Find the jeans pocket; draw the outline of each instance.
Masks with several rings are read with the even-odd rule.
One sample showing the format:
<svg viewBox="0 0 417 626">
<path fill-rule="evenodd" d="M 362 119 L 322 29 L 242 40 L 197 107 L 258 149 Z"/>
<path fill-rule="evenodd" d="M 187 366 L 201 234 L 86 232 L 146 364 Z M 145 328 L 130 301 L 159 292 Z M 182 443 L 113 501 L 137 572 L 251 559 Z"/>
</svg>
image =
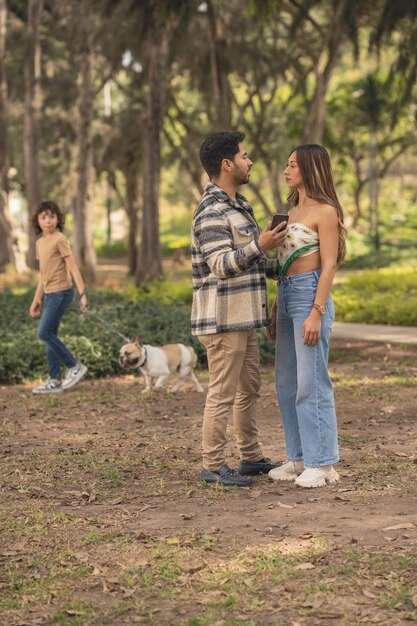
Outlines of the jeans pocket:
<svg viewBox="0 0 417 626">
<path fill-rule="evenodd" d="M 294 281 L 291 285 L 293 293 L 310 295 L 311 294 L 315 295 L 317 288 L 317 281 L 315 280 L 313 281 L 310 280 L 306 281 Z"/>
</svg>

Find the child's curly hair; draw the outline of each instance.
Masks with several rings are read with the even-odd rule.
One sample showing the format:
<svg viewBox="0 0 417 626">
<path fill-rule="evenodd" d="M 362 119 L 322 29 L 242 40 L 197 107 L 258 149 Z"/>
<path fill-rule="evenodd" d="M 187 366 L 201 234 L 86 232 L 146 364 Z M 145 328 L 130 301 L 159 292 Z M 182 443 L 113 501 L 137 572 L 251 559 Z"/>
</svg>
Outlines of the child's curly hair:
<svg viewBox="0 0 417 626">
<path fill-rule="evenodd" d="M 58 219 L 57 229 L 62 232 L 64 227 L 65 220 L 65 216 L 57 204 L 52 201 L 42 201 L 34 213 L 31 220 L 33 226 L 35 231 L 36 235 L 38 235 L 42 233 L 38 220 L 39 215 L 45 211 L 55 213 Z"/>
</svg>

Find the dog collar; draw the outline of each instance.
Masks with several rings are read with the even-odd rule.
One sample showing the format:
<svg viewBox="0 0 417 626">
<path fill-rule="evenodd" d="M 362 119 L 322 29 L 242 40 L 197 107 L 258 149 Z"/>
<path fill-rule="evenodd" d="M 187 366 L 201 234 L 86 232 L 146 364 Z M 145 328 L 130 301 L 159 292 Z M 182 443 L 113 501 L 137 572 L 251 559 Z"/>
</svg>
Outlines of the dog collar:
<svg viewBox="0 0 417 626">
<path fill-rule="evenodd" d="M 139 367 L 143 367 L 146 363 L 147 359 L 147 351 L 145 346 L 143 346 L 144 358 L 142 362 L 139 362 L 137 366 Z"/>
</svg>

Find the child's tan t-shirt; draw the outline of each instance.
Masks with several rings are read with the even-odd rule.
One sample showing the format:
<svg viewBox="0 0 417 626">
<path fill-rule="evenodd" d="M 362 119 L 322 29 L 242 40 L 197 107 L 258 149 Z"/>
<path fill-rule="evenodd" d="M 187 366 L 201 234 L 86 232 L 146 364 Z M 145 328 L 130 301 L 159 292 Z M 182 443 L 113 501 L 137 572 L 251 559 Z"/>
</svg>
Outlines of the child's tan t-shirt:
<svg viewBox="0 0 417 626">
<path fill-rule="evenodd" d="M 64 259 L 72 254 L 71 248 L 67 239 L 60 231 L 56 231 L 54 234 L 48 237 L 42 236 L 36 242 L 36 258 L 39 259 L 41 279 L 45 293 L 55 293 L 55 292 L 69 289 L 72 285 L 71 276 Z"/>
</svg>

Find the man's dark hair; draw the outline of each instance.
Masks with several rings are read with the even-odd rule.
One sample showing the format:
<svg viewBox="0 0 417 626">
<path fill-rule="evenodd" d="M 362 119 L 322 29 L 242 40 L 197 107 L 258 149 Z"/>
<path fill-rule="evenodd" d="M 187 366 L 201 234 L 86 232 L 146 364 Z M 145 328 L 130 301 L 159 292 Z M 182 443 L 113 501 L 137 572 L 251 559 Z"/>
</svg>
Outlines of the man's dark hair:
<svg viewBox="0 0 417 626">
<path fill-rule="evenodd" d="M 40 203 L 32 216 L 32 224 L 35 230 L 36 235 L 43 233 L 39 225 L 38 218 L 41 213 L 47 211 L 56 214 L 58 219 L 57 226 L 57 230 L 63 231 L 65 221 L 65 217 L 63 213 L 57 204 L 51 201 L 44 201 Z"/>
<path fill-rule="evenodd" d="M 202 144 L 200 150 L 200 159 L 202 164 L 210 179 L 218 177 L 221 171 L 221 166 L 223 159 L 227 159 L 233 161 L 235 156 L 239 151 L 239 144 L 243 141 L 245 137 L 244 133 L 238 132 L 218 132 L 209 135 Z"/>
</svg>

